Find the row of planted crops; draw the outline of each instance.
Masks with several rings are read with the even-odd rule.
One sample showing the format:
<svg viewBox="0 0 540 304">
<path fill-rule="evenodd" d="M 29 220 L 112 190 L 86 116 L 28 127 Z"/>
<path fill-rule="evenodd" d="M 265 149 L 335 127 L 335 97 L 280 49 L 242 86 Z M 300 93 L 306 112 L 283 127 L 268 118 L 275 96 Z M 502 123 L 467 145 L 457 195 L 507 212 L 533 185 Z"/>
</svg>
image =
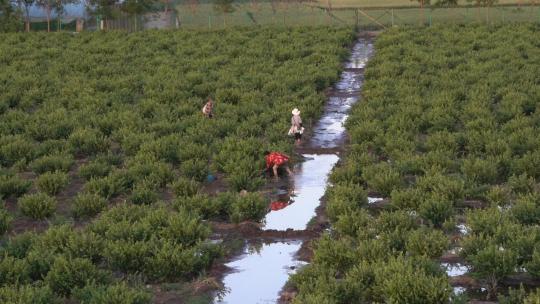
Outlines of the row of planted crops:
<svg viewBox="0 0 540 304">
<path fill-rule="evenodd" d="M 256 28 L 221 31 L 151 31 L 129 34 L 120 32 L 67 34 L 0 34 L 0 203 L 0 303 L 53 303 L 67 299 L 85 303 L 149 303 L 153 293 L 143 285 L 190 280 L 203 274 L 223 252 L 222 246 L 208 241 L 211 232 L 209 221 L 261 220 L 268 204 L 257 191 L 263 183 L 264 149 L 290 151 L 292 142 L 286 137 L 292 107 L 300 107 L 307 122 L 317 117 L 324 104 L 323 90 L 337 80 L 342 61 L 354 36 L 350 29 L 311 28 L 279 29 Z M 216 101 L 213 119 L 205 119 L 200 110 L 209 95 Z M 217 175 L 224 190 L 217 194 L 209 191 L 208 174 Z M 244 189 L 251 193 L 241 196 L 237 192 Z"/>
<path fill-rule="evenodd" d="M 330 177 L 334 187 L 329 188 L 327 212 L 334 228 L 316 243 L 313 263 L 292 278 L 291 283 L 299 292 L 294 303 L 462 303 L 470 299 L 496 299 L 501 303 L 540 303 L 540 292 L 535 289 L 540 280 L 540 120 L 540 28 L 536 25 L 514 25 L 505 27 L 461 26 L 389 30 L 376 39 L 376 54 L 366 67 L 362 101 L 355 106 L 347 123 L 351 143 L 346 158 Z M 467 266 L 467 273 L 458 280 L 447 275 L 440 261 L 453 255 L 453 259 Z M 385 201 L 369 205 L 367 195 L 384 197 Z M 452 287 L 462 285 L 469 291 L 454 291 Z"/>
</svg>

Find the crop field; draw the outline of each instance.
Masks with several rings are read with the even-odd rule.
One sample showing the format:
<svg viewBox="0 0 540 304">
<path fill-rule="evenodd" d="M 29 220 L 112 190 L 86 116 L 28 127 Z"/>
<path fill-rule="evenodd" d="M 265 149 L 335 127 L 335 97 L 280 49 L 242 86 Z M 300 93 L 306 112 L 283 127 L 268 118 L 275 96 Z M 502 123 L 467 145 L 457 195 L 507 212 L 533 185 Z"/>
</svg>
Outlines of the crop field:
<svg viewBox="0 0 540 304">
<path fill-rule="evenodd" d="M 362 100 L 353 109 L 347 125 L 352 143 L 343 163 L 331 175 L 332 186 L 327 193 L 327 212 L 334 229 L 317 242 L 312 263 L 292 278 L 290 284 L 300 292 L 293 303 L 448 303 L 465 303 L 467 299 L 494 300 L 504 303 L 539 303 L 540 292 L 534 290 L 540 279 L 540 205 L 539 187 L 540 175 L 540 112 L 540 28 L 535 25 L 515 25 L 502 27 L 464 26 L 388 30 L 376 39 L 376 53 L 366 68 Z M 465 274 L 446 274 L 441 262 L 466 266 Z M 385 198 L 377 203 L 368 202 L 367 196 Z"/>
<path fill-rule="evenodd" d="M 153 303 L 151 286 L 186 281 L 203 276 L 215 259 L 224 254 L 221 245 L 209 242 L 210 222 L 259 221 L 267 212 L 268 202 L 257 191 L 265 181 L 263 174 L 265 148 L 291 152 L 292 140 L 286 137 L 291 108 L 300 107 L 307 126 L 320 115 L 325 101 L 323 90 L 335 82 L 354 36 L 349 28 L 297 27 L 293 29 L 264 28 L 217 31 L 149 31 L 130 34 L 121 32 L 66 34 L 0 34 L 0 220 L 0 303 L 53 303 L 71 301 L 86 303 Z M 200 110 L 209 95 L 216 100 L 215 118 L 205 119 Z M 206 182 L 209 174 L 217 176 L 218 190 Z M 249 194 L 241 196 L 237 193 L 245 188 Z"/>
</svg>

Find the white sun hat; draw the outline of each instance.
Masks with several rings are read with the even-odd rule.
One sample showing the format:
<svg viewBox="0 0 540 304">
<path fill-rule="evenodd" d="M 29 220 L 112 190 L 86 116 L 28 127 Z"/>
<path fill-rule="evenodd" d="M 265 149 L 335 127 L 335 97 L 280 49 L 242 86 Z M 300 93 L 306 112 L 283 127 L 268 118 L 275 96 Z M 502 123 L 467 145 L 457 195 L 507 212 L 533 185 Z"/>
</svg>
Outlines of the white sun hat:
<svg viewBox="0 0 540 304">
<path fill-rule="evenodd" d="M 292 114 L 295 115 L 299 115 L 301 112 L 296 108 L 295 107 L 292 111 Z"/>
</svg>

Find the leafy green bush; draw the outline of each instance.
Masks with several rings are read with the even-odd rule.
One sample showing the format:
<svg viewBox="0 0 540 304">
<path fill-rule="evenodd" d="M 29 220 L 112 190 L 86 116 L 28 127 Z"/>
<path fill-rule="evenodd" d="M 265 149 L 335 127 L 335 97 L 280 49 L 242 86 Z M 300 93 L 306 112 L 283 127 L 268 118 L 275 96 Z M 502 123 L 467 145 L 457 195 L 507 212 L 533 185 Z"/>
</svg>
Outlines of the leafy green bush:
<svg viewBox="0 0 540 304">
<path fill-rule="evenodd" d="M 25 164 L 33 160 L 35 156 L 35 146 L 33 142 L 29 140 L 19 136 L 2 136 L 0 139 L 0 164 L 8 167 L 20 162 Z"/>
<path fill-rule="evenodd" d="M 187 197 L 195 195 L 199 192 L 199 185 L 196 181 L 185 178 L 179 177 L 172 185 L 172 189 L 176 196 L 179 197 Z"/>
<path fill-rule="evenodd" d="M 208 163 L 206 160 L 190 159 L 181 163 L 180 168 L 180 172 L 185 176 L 196 181 L 201 182 L 205 181 L 208 174 Z"/>
<path fill-rule="evenodd" d="M 266 214 L 268 206 L 267 202 L 263 196 L 259 193 L 249 193 L 243 196 L 237 195 L 235 199 L 230 206 L 229 216 L 231 221 L 236 223 L 247 220 L 258 221 L 264 218 Z"/>
<path fill-rule="evenodd" d="M 107 140 L 98 130 L 87 128 L 76 130 L 69 136 L 69 142 L 73 152 L 88 155 L 93 155 L 106 150 L 109 144 Z"/>
<path fill-rule="evenodd" d="M 107 200 L 104 198 L 96 194 L 86 193 L 81 193 L 73 200 L 72 211 L 73 215 L 79 218 L 86 217 L 90 217 L 94 216 L 106 208 L 107 204 Z"/>
<path fill-rule="evenodd" d="M 68 258 L 60 256 L 55 259 L 53 264 L 44 281 L 55 293 L 65 296 L 69 296 L 74 289 L 83 287 L 90 282 L 94 282 L 98 284 L 108 283 L 110 280 L 110 274 L 98 269 L 90 260 L 78 258 Z"/>
<path fill-rule="evenodd" d="M 449 246 L 449 241 L 446 235 L 442 232 L 438 230 L 423 229 L 419 229 L 411 232 L 408 236 L 406 245 L 407 251 L 411 254 L 429 257 L 430 258 L 435 258 L 440 257 Z"/>
<path fill-rule="evenodd" d="M 508 180 L 508 184 L 512 190 L 514 192 L 520 194 L 526 194 L 534 191 L 536 183 L 535 179 L 533 177 L 529 177 L 528 175 L 524 173 L 524 174 L 518 176 L 514 175 L 510 176 Z"/>
<path fill-rule="evenodd" d="M 12 286 L 7 286 L 0 288 L 0 302 L 5 303 L 21 303 L 44 304 L 56 304 L 61 302 L 53 293 L 51 289 L 47 286 L 18 285 Z"/>
<path fill-rule="evenodd" d="M 97 285 L 93 284 L 89 284 L 80 289 L 75 289 L 73 293 L 73 297 L 82 303 L 91 304 L 147 304 L 151 303 L 151 295 L 143 290 L 142 287 L 132 288 L 124 283 L 119 283 L 112 285 Z"/>
<path fill-rule="evenodd" d="M 82 165 L 80 168 L 78 174 L 83 178 L 87 180 L 94 178 L 104 177 L 108 175 L 111 171 L 112 170 L 112 166 L 106 163 L 102 162 L 95 161 Z"/>
<path fill-rule="evenodd" d="M 362 177 L 367 183 L 369 188 L 385 196 L 389 196 L 392 190 L 400 188 L 402 186 L 402 182 L 400 174 L 393 167 L 386 163 L 381 163 L 366 167 L 363 170 Z"/>
<path fill-rule="evenodd" d="M 85 192 L 99 195 L 107 199 L 113 197 L 122 193 L 127 190 L 127 184 L 130 182 L 120 175 L 109 175 L 102 178 L 92 178 L 85 184 L 84 188 Z"/>
<path fill-rule="evenodd" d="M 34 219 L 42 219 L 52 216 L 56 210 L 57 203 L 55 199 L 43 193 L 37 193 L 35 194 L 29 194 L 22 197 L 18 200 L 18 205 L 20 209 L 23 214 L 30 217 Z"/>
<path fill-rule="evenodd" d="M 7 232 L 10 226 L 10 224 L 13 219 L 13 218 L 8 212 L 8 211 L 0 207 L 0 237 L 6 232 Z M 0 202 L 1 204 L 1 200 Z"/>
<path fill-rule="evenodd" d="M 511 196 L 511 190 L 506 187 L 505 187 L 497 185 L 490 188 L 490 189 L 486 195 L 486 199 L 493 205 L 501 206 L 501 207 L 509 203 Z"/>
<path fill-rule="evenodd" d="M 517 255 L 511 250 L 491 245 L 482 249 L 476 254 L 468 257 L 472 267 L 473 275 L 486 281 L 488 289 L 488 297 L 493 297 L 496 295 L 498 286 L 500 280 L 512 273 L 513 273 L 517 265 Z"/>
<path fill-rule="evenodd" d="M 28 282 L 30 278 L 30 271 L 28 263 L 24 260 L 15 258 L 8 256 L 3 256 L 0 260 L 0 286 L 8 285 L 13 284 L 24 284 Z"/>
<path fill-rule="evenodd" d="M 338 184 L 328 189 L 327 214 L 331 220 L 335 221 L 337 217 L 348 212 L 359 210 L 367 205 L 367 193 L 361 186 L 354 184 Z"/>
<path fill-rule="evenodd" d="M 540 251 L 536 249 L 535 249 L 532 255 L 532 259 L 525 266 L 527 270 L 532 276 L 536 277 L 540 277 Z"/>
<path fill-rule="evenodd" d="M 54 172 L 47 172 L 39 176 L 36 181 L 37 186 L 39 190 L 50 195 L 55 195 L 59 193 L 63 189 L 66 187 L 69 181 L 69 177 L 67 173 L 58 171 Z"/>
<path fill-rule="evenodd" d="M 18 197 L 26 193 L 31 187 L 32 183 L 23 179 L 16 175 L 6 174 L 0 174 L 0 197 L 7 198 L 11 196 Z"/>
<path fill-rule="evenodd" d="M 73 157 L 69 155 L 57 154 L 52 155 L 47 155 L 36 159 L 30 163 L 30 167 L 35 173 L 40 174 L 47 172 L 61 171 L 66 172 L 70 169 L 74 162 Z"/>
<path fill-rule="evenodd" d="M 135 204 L 147 204 L 147 205 L 155 203 L 158 199 L 158 193 L 153 189 L 154 188 L 143 183 L 135 186 L 132 193 L 130 197 L 130 201 Z"/>
<path fill-rule="evenodd" d="M 523 224 L 528 225 L 532 225 L 540 223 L 540 199 L 536 196 L 531 195 L 527 195 L 518 198 L 514 203 L 510 211 L 513 217 L 518 221 Z"/>
<path fill-rule="evenodd" d="M 540 291 L 538 288 L 532 292 L 525 298 L 523 303 L 526 304 L 535 304 L 540 302 Z"/>
<path fill-rule="evenodd" d="M 443 196 L 434 194 L 424 200 L 420 205 L 418 211 L 420 216 L 428 221 L 433 225 L 437 227 L 441 227 L 443 223 L 447 220 L 454 214 L 453 203 Z"/>
<path fill-rule="evenodd" d="M 198 194 L 188 197 L 187 196 L 179 197 L 173 201 L 173 205 L 176 210 L 193 210 L 204 218 L 207 219 L 221 219 L 223 220 L 227 218 L 232 201 L 235 199 L 235 194 L 228 192 L 220 192 L 215 198 L 211 198 L 203 194 Z"/>
</svg>

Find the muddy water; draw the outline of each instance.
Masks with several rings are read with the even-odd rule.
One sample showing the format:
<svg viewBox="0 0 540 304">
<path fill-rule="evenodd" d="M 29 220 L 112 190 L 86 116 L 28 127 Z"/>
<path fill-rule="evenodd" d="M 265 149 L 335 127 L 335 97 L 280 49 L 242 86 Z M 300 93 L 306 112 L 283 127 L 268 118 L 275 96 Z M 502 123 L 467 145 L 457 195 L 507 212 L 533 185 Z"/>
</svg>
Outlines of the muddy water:
<svg viewBox="0 0 540 304">
<path fill-rule="evenodd" d="M 216 303 L 276 303 L 279 297 L 279 292 L 287 281 L 290 274 L 302 263 L 295 259 L 295 253 L 300 249 L 301 241 L 289 242 L 280 240 L 273 243 L 264 245 L 257 251 L 245 249 L 243 255 L 227 265 L 232 268 L 233 272 L 225 276 L 223 281 L 225 288 L 225 296 L 220 300 L 216 298 Z M 303 155 L 307 160 L 295 168 L 295 173 L 291 181 L 292 193 L 286 193 L 287 201 L 282 201 L 284 189 L 277 191 L 281 200 L 273 202 L 269 207 L 273 210 L 266 216 L 263 229 L 268 230 L 302 230 L 306 229 L 311 218 L 315 217 L 315 211 L 326 190 L 328 176 L 332 169 L 339 159 L 337 155 L 331 153 L 323 154 Z M 363 81 L 363 69 L 373 51 L 372 41 L 368 39 L 359 39 L 353 48 L 352 52 L 339 81 L 329 97 L 322 117 L 314 127 L 312 137 L 306 148 L 316 150 L 320 153 L 326 149 L 340 148 L 345 142 L 345 131 L 344 124 L 347 119 L 350 108 L 358 101 Z M 379 198 L 371 198 L 376 202 Z"/>
<path fill-rule="evenodd" d="M 294 183 L 294 191 L 291 196 L 288 204 L 285 208 L 270 212 L 265 219 L 265 230 L 285 230 L 289 229 L 298 230 L 304 230 L 311 218 L 315 217 L 315 209 L 318 207 L 320 199 L 325 192 L 328 174 L 339 159 L 337 155 L 331 154 L 326 155 L 302 155 L 309 160 L 301 164 L 301 167 L 295 168 Z"/>
<path fill-rule="evenodd" d="M 352 105 L 358 101 L 363 81 L 363 70 L 369 58 L 373 52 L 373 46 L 371 40 L 360 39 L 354 47 L 350 58 L 346 65 L 347 70 L 342 72 L 340 80 L 335 86 L 334 90 L 325 107 L 325 112 L 321 119 L 315 126 L 310 146 L 314 148 L 335 148 L 343 145 L 344 141 L 345 129 L 344 124 L 349 116 L 348 113 Z"/>
<path fill-rule="evenodd" d="M 224 282 L 226 293 L 222 299 L 215 302 L 228 304 L 245 303 L 251 303 L 255 304 L 264 303 L 275 303 L 279 296 L 279 292 L 288 278 L 298 267 L 303 265 L 303 263 L 295 260 L 293 255 L 300 249 L 301 241 L 296 241 L 292 242 L 279 242 L 268 244 L 264 244 L 259 248 L 255 248 L 248 245 L 245 249 L 243 255 L 239 259 L 226 265 L 236 270 L 225 277 Z"/>
</svg>

